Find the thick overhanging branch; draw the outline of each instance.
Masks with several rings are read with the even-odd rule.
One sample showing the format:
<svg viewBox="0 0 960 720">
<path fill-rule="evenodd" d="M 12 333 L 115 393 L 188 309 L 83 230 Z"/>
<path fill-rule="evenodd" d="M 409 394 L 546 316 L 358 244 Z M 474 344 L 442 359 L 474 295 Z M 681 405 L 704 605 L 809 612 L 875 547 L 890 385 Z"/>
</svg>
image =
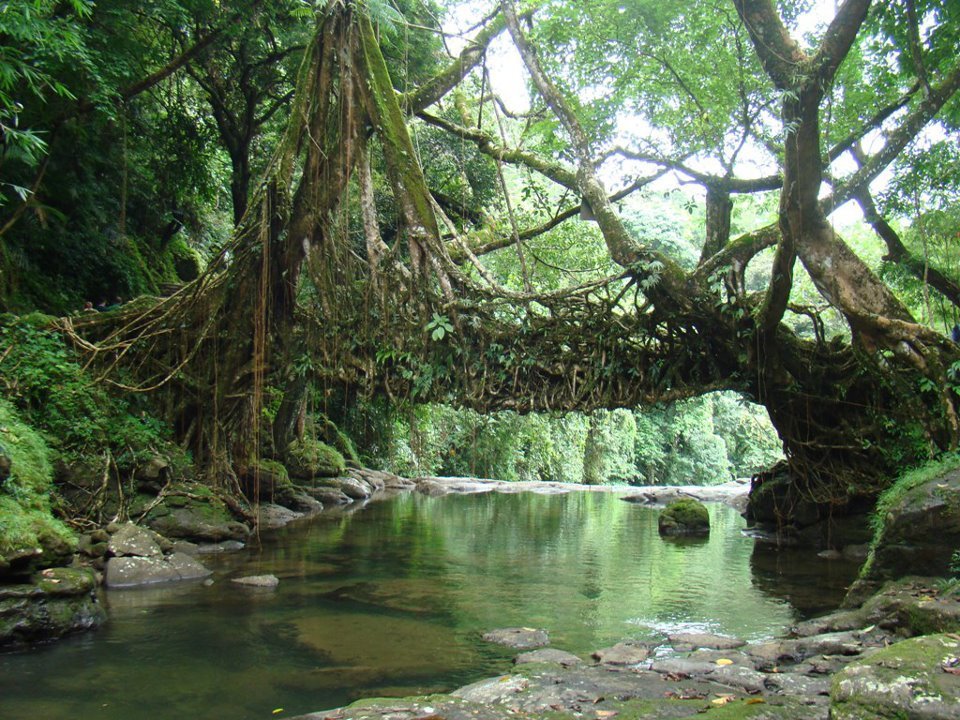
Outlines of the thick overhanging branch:
<svg viewBox="0 0 960 720">
<path fill-rule="evenodd" d="M 558 162 L 549 160 L 534 153 L 517 149 L 504 148 L 489 134 L 479 129 L 465 127 L 440 117 L 424 112 L 418 112 L 417 116 L 429 124 L 442 129 L 458 137 L 471 142 L 484 154 L 494 159 L 511 164 L 524 166 L 536 171 L 564 188 L 574 191 L 578 191 L 576 171 Z"/>
<path fill-rule="evenodd" d="M 687 306 L 692 300 L 684 271 L 671 258 L 639 244 L 626 229 L 595 172 L 596 163 L 592 155 L 588 136 L 573 109 L 545 73 L 534 50 L 520 27 L 518 18 L 511 0 L 501 0 L 501 7 L 511 36 L 540 94 L 557 117 L 571 139 L 578 158 L 577 189 L 591 210 L 603 236 L 612 260 L 640 276 L 657 276 L 656 282 L 647 288 L 647 295 L 654 303 L 666 303 L 675 308 Z"/>
<path fill-rule="evenodd" d="M 520 241 L 526 241 L 544 234 L 570 219 L 580 216 L 582 205 L 578 203 L 557 212 L 548 220 L 534 227 L 522 230 L 518 233 Z M 610 196 L 610 202 L 616 202 L 622 200 L 641 189 L 663 175 L 663 171 L 651 176 L 637 179 L 629 185 Z M 513 237 L 500 237 L 476 247 L 470 249 L 473 254 L 480 256 L 508 247 L 515 241 Z M 454 259 L 459 261 L 458 253 L 452 252 Z"/>
<path fill-rule="evenodd" d="M 734 4 L 741 19 L 748 30 L 756 52 L 765 70 L 779 89 L 786 89 L 793 87 L 798 67 L 809 59 L 788 32 L 771 0 L 734 0 Z"/>
<path fill-rule="evenodd" d="M 407 115 L 413 115 L 436 103 L 455 87 L 478 65 L 490 43 L 506 28 L 502 15 L 498 13 L 492 19 L 445 69 L 414 90 L 400 96 L 399 101 L 401 107 Z"/>
<path fill-rule="evenodd" d="M 916 108 L 903 119 L 898 127 L 887 135 L 887 141 L 882 149 L 867 159 L 855 173 L 841 184 L 833 194 L 833 207 L 838 207 L 854 197 L 859 190 L 865 187 L 883 171 L 917 136 L 922 129 L 960 89 L 960 64 L 956 64 L 951 70 L 918 104 Z"/>
<path fill-rule="evenodd" d="M 960 285 L 940 271 L 915 256 L 906 248 L 895 229 L 880 214 L 868 189 L 864 189 L 853 197 L 863 210 L 865 219 L 884 242 L 888 251 L 883 260 L 899 265 L 921 282 L 927 283 L 956 307 L 960 307 Z"/>
</svg>

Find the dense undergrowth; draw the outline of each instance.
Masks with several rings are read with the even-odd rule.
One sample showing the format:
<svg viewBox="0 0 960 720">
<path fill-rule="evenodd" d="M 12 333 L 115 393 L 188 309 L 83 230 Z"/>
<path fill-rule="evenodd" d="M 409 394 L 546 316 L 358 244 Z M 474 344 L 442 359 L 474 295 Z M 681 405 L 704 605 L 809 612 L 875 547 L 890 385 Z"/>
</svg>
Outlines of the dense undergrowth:
<svg viewBox="0 0 960 720">
<path fill-rule="evenodd" d="M 51 497 L 53 493 L 53 470 L 50 449 L 39 433 L 24 422 L 9 402 L 0 399 L 0 447 L 10 462 L 9 476 L 0 484 L 0 567 L 6 562 L 5 557 L 15 552 L 40 546 L 65 546 L 72 549 L 75 542 L 72 531 L 61 521 L 51 515 Z"/>
</svg>

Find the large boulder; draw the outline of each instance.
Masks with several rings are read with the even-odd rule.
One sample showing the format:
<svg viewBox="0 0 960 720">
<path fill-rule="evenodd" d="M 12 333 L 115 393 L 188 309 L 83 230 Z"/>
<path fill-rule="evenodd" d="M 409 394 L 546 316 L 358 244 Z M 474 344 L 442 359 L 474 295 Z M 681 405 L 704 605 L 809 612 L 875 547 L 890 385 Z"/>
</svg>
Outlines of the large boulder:
<svg viewBox="0 0 960 720">
<path fill-rule="evenodd" d="M 960 716 L 960 637 L 941 634 L 918 637 L 902 641 L 851 663 L 834 677 L 831 692 L 831 709 L 830 716 L 832 720 L 887 720 L 893 718 L 932 720 L 954 720 Z"/>
<path fill-rule="evenodd" d="M 290 476 L 302 480 L 325 477 L 335 477 L 343 474 L 346 470 L 346 462 L 342 454 L 335 448 L 321 441 L 307 437 L 293 441 L 287 448 L 284 457 L 285 463 Z"/>
<path fill-rule="evenodd" d="M 267 502 L 285 504 L 292 501 L 295 493 L 295 489 L 285 466 L 276 460 L 260 459 L 250 465 L 237 471 L 241 488 L 246 496 L 252 501 L 258 500 Z"/>
<path fill-rule="evenodd" d="M 163 553 L 159 545 L 155 540 L 153 533 L 132 523 L 125 523 L 110 537 L 107 547 L 109 554 L 117 556 L 160 557 Z"/>
<path fill-rule="evenodd" d="M 165 494 L 162 501 L 152 506 L 144 519 L 146 525 L 165 537 L 215 543 L 226 540 L 245 541 L 250 533 L 250 527 L 244 523 L 237 521 L 226 504 L 207 487 L 197 484 L 182 483 L 172 486 Z"/>
<path fill-rule="evenodd" d="M 98 627 L 107 617 L 99 601 L 94 573 L 87 569 L 51 568 L 34 575 L 29 584 L 0 585 L 0 646 L 30 644 L 55 639 L 64 635 Z"/>
<path fill-rule="evenodd" d="M 658 518 L 658 527 L 660 535 L 675 536 L 708 535 L 710 528 L 710 523 L 708 510 L 703 504 L 692 498 L 681 498 L 669 504 L 660 514 Z"/>
<path fill-rule="evenodd" d="M 110 558 L 106 564 L 106 575 L 105 584 L 112 588 L 130 587 L 157 583 L 197 579 L 209 576 L 211 572 L 196 560 L 185 553 L 173 553 L 165 557 L 147 557 L 131 556 Z"/>
<path fill-rule="evenodd" d="M 955 468 L 925 479 L 920 475 L 917 482 L 898 482 L 881 499 L 877 509 L 882 524 L 872 544 L 870 558 L 861 576 L 868 584 L 913 575 L 947 576 L 952 574 L 951 555 L 960 545 L 960 468 Z"/>
</svg>

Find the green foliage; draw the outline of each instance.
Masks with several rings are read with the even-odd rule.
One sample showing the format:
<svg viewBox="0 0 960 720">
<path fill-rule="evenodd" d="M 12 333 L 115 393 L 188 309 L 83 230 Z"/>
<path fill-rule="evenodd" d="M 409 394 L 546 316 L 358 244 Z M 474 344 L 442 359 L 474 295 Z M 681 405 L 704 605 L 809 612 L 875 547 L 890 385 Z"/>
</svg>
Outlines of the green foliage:
<svg viewBox="0 0 960 720">
<path fill-rule="evenodd" d="M 170 431 L 149 413 L 143 398 L 135 395 L 114 396 L 85 372 L 74 353 L 65 343 L 62 336 L 36 315 L 20 318 L 5 314 L 0 320 L 0 380 L 5 395 L 31 425 L 43 433 L 49 444 L 70 459 L 109 450 L 120 467 L 131 467 L 167 445 Z"/>
<path fill-rule="evenodd" d="M 781 456 L 780 443 L 763 409 L 745 402 L 730 393 L 718 393 L 662 408 L 558 414 L 477 413 L 441 405 L 418 405 L 403 411 L 368 407 L 349 423 L 376 431 L 362 442 L 373 456 L 370 460 L 400 474 L 490 477 L 503 480 L 542 480 L 594 484 L 617 483 L 648 484 L 714 484 L 734 477 L 746 477 L 775 463 Z"/>
<path fill-rule="evenodd" d="M 89 0 L 23 0 L 4 3 L 0 10 L 0 165 L 13 161 L 34 168 L 46 151 L 47 143 L 41 130 L 22 124 L 21 118 L 27 105 L 44 102 L 52 96 L 73 99 L 74 93 L 63 78 L 66 64 L 89 66 L 90 59 L 80 22 L 89 17 L 94 4 Z M 9 182 L 0 182 L 0 207 L 10 200 L 8 191 L 12 191 L 23 201 L 28 200 L 28 188 Z"/>
<path fill-rule="evenodd" d="M 75 543 L 72 531 L 51 515 L 52 469 L 50 451 L 41 436 L 21 419 L 14 407 L 6 400 L 0 400 L 0 445 L 11 462 L 11 474 L 0 486 L 0 565 L 5 554 L 18 549 Z"/>
</svg>

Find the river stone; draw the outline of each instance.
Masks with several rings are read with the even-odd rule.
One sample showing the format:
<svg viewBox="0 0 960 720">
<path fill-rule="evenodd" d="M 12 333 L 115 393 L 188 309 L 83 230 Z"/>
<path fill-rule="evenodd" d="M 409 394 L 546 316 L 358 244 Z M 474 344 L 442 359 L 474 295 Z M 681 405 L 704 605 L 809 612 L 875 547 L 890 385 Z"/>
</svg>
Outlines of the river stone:
<svg viewBox="0 0 960 720">
<path fill-rule="evenodd" d="M 677 651 L 686 651 L 699 648 L 706 648 L 720 650 L 727 650 L 739 648 L 747 643 L 737 638 L 706 633 L 679 633 L 668 635 L 668 640 Z"/>
<path fill-rule="evenodd" d="M 451 695 L 468 701 L 483 704 L 502 704 L 506 697 L 517 694 L 528 688 L 530 683 L 526 677 L 519 675 L 508 675 L 479 681 L 460 688 L 452 692 Z"/>
<path fill-rule="evenodd" d="M 291 509 L 310 515 L 318 513 L 323 510 L 323 503 L 298 487 L 296 486 L 284 504 Z"/>
<path fill-rule="evenodd" d="M 217 554 L 233 552 L 241 550 L 245 547 L 244 543 L 234 540 L 226 540 L 218 543 L 201 543 L 196 546 L 196 550 L 197 554 Z"/>
<path fill-rule="evenodd" d="M 328 478 L 321 481 L 326 485 L 339 490 L 353 500 L 363 500 L 368 498 L 373 494 L 370 486 L 360 480 L 350 477 L 338 477 L 334 478 Z"/>
<path fill-rule="evenodd" d="M 549 645 L 549 638 L 546 630 L 520 627 L 518 628 L 511 628 L 497 629 L 483 634 L 482 639 L 488 642 L 506 646 L 515 649 L 533 649 Z"/>
<path fill-rule="evenodd" d="M 144 557 L 159 557 L 163 554 L 161 549 L 150 532 L 132 523 L 125 523 L 113 534 L 108 543 L 108 551 L 111 555 L 121 557 L 129 556 Z"/>
<path fill-rule="evenodd" d="M 916 578 L 908 577 L 885 585 L 882 591 L 870 598 L 861 608 L 865 623 L 875 624 L 882 628 L 892 630 L 903 636 L 908 636 L 949 632 L 960 632 L 960 595 L 953 593 L 940 593 L 937 588 L 938 578 Z"/>
<path fill-rule="evenodd" d="M 374 492 L 385 490 L 388 474 L 376 471 L 372 471 L 352 469 L 347 472 L 347 476 L 357 480 L 365 484 Z"/>
<path fill-rule="evenodd" d="M 210 576 L 213 573 L 190 555 L 182 552 L 175 552 L 166 557 L 166 561 L 179 575 L 181 580 L 186 580 L 202 578 Z"/>
<path fill-rule="evenodd" d="M 97 628 L 107 617 L 99 601 L 96 578 L 91 570 L 83 568 L 61 568 L 48 568 L 33 576 L 30 584 L 0 585 L 0 646 L 31 644 L 58 638 L 67 634 Z"/>
<path fill-rule="evenodd" d="M 332 446 L 314 438 L 305 437 L 291 442 L 284 454 L 284 461 L 290 476 L 298 479 L 305 480 L 322 477 L 335 477 L 346 471 L 346 462 L 342 454 Z"/>
<path fill-rule="evenodd" d="M 926 720 L 956 720 L 960 715 L 960 639 L 954 636 L 939 634 L 904 640 L 874 654 L 870 657 L 850 664 L 834 677 L 831 695 L 831 719 L 836 720 L 877 720 L 895 718 Z"/>
<path fill-rule="evenodd" d="M 613 647 L 598 650 L 592 653 L 592 657 L 597 660 L 600 664 L 607 665 L 635 665 L 643 662 L 647 660 L 650 654 L 650 650 L 645 646 L 628 642 L 616 643 Z"/>
<path fill-rule="evenodd" d="M 658 516 L 658 527 L 660 535 L 675 536 L 705 535 L 709 534 L 709 514 L 706 507 L 698 501 L 691 498 L 680 498 L 667 506 Z"/>
<path fill-rule="evenodd" d="M 109 587 L 117 588 L 201 578 L 211 574 L 199 563 L 183 553 L 175 553 L 168 558 L 148 557 L 113 557 L 106 562 L 106 577 L 105 584 Z"/>
<path fill-rule="evenodd" d="M 277 529 L 283 527 L 293 521 L 303 517 L 304 514 L 289 509 L 280 505 L 269 503 L 259 505 L 256 515 L 259 525 L 261 529 Z"/>
<path fill-rule="evenodd" d="M 176 553 L 180 553 L 194 556 L 200 553 L 200 547 L 198 544 L 184 540 L 178 540 L 172 543 L 171 552 Z"/>
<path fill-rule="evenodd" d="M 252 587 L 273 589 L 277 587 L 279 583 L 279 579 L 275 576 L 271 574 L 266 575 L 248 576 L 237 578 L 233 578 L 231 582 L 241 585 Z"/>
<path fill-rule="evenodd" d="M 571 667 L 579 665 L 583 662 L 581 658 L 571 653 L 553 648 L 544 648 L 519 654 L 514 659 L 514 663 L 517 665 L 541 663 L 552 664 L 556 664 L 565 667 Z"/>
<path fill-rule="evenodd" d="M 906 491 L 890 508 L 883 520 L 883 526 L 872 548 L 872 559 L 864 576 L 866 581 L 895 579 L 909 575 L 950 576 L 951 553 L 960 546 L 960 467 L 945 473 Z"/>
<path fill-rule="evenodd" d="M 354 502 L 351 498 L 338 488 L 322 486 L 316 487 L 303 487 L 302 490 L 324 505 L 344 505 Z"/>
<path fill-rule="evenodd" d="M 224 540 L 246 540 L 250 532 L 250 527 L 235 520 L 222 501 L 214 497 L 201 501 L 181 496 L 167 496 L 162 503 L 151 510 L 146 519 L 147 526 L 169 538 L 199 541 L 218 542 Z"/>
</svg>

